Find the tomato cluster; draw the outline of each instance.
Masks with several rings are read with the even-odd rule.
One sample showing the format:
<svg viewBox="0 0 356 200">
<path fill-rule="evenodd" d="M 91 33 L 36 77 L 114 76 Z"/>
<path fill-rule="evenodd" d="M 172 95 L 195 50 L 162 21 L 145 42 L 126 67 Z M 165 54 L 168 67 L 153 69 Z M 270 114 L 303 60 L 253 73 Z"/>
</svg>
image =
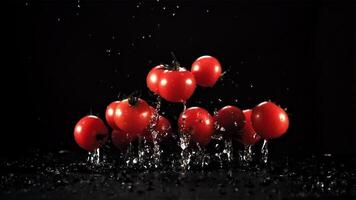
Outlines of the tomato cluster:
<svg viewBox="0 0 356 200">
<path fill-rule="evenodd" d="M 161 96 L 164 99 L 171 102 L 184 102 L 188 100 L 193 94 L 196 88 L 196 85 L 199 85 L 203 87 L 212 87 L 216 83 L 220 76 L 222 70 L 221 65 L 217 59 L 211 56 L 202 56 L 192 63 L 191 72 L 185 68 L 180 66 L 176 60 L 172 62 L 172 65 L 159 65 L 151 69 L 146 78 L 147 87 L 154 93 Z"/>
<path fill-rule="evenodd" d="M 236 106 L 228 105 L 220 109 L 212 116 L 208 111 L 203 108 L 197 107 L 191 107 L 183 111 L 180 115 L 178 121 L 179 133 L 191 135 L 191 140 L 204 145 L 208 145 L 213 134 L 221 134 L 226 138 L 236 140 L 246 145 L 253 145 L 261 139 L 273 139 L 281 136 L 287 131 L 289 124 L 288 116 L 284 110 L 272 102 L 263 102 L 252 109 L 242 110 Z M 156 133 L 157 139 L 163 138 L 171 134 L 172 130 L 170 122 L 164 117 L 158 114 L 157 110 L 149 105 L 145 100 L 132 95 L 125 99 L 110 103 L 107 107 L 105 114 L 105 118 L 108 125 L 112 128 L 111 139 L 113 145 L 122 150 L 126 148 L 128 144 L 139 137 L 144 138 L 148 141 L 153 141 L 152 132 Z M 193 94 L 197 85 L 204 87 L 213 87 L 221 76 L 222 70 L 220 62 L 215 58 L 211 56 L 202 56 L 194 61 L 190 71 L 179 65 L 175 58 L 171 65 L 159 65 L 151 69 L 148 74 L 146 79 L 147 87 L 155 94 L 170 102 L 179 103 L 177 102 L 185 103 Z M 74 137 L 79 146 L 88 151 L 93 151 L 103 145 L 110 136 L 109 132 L 103 121 L 97 117 L 92 115 L 83 117 L 76 125 L 74 131 Z"/>
</svg>

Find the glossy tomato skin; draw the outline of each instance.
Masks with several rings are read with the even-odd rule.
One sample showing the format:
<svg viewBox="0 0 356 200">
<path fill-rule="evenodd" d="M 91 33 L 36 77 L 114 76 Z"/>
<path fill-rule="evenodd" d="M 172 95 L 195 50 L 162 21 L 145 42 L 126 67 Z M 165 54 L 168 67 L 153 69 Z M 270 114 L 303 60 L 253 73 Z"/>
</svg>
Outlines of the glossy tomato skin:
<svg viewBox="0 0 356 200">
<path fill-rule="evenodd" d="M 283 135 L 287 130 L 289 126 L 289 120 L 288 116 L 284 110 L 275 104 L 271 102 L 263 102 L 255 107 L 252 112 L 251 119 L 252 124 L 254 129 L 262 138 L 266 139 L 270 139 L 277 138 Z"/>
<path fill-rule="evenodd" d="M 114 120 L 117 127 L 123 131 L 131 133 L 135 133 L 139 135 L 143 134 L 145 129 L 149 124 L 151 119 L 152 114 L 148 104 L 143 100 L 137 97 L 137 101 L 135 105 L 130 104 L 128 99 L 122 100 L 116 107 Z"/>
<path fill-rule="evenodd" d="M 215 58 L 211 56 L 205 55 L 207 56 L 202 56 L 195 60 L 193 64 L 192 65 L 191 71 L 195 77 L 197 84 L 204 87 L 213 87 L 221 75 L 222 71 L 222 68 L 220 62 Z"/>
<path fill-rule="evenodd" d="M 160 80 L 160 77 L 163 72 L 165 69 L 164 65 L 158 65 L 150 70 L 147 76 L 146 81 L 147 86 L 150 90 L 151 91 L 155 93 L 155 94 L 159 94 L 158 92 L 158 88 Z"/>
<path fill-rule="evenodd" d="M 205 109 L 198 107 L 192 107 L 190 108 L 185 110 L 180 116 L 178 122 L 179 128 L 180 126 L 180 131 L 184 134 L 191 134 L 191 139 L 196 142 L 200 143 L 202 145 L 206 145 L 210 142 L 212 134 L 214 133 L 214 119 Z"/>
<path fill-rule="evenodd" d="M 196 86 L 196 82 L 194 77 L 192 73 L 183 68 L 179 68 L 178 70 L 166 70 L 159 76 L 161 76 L 159 86 L 159 93 L 161 97 L 168 101 L 173 102 L 184 102 L 191 97 L 195 90 Z"/>
<path fill-rule="evenodd" d="M 157 133 L 157 137 L 159 141 L 160 140 L 167 137 L 167 136 L 171 135 L 172 131 L 171 125 L 169 121 L 164 117 L 162 116 L 158 116 L 158 120 L 157 124 L 153 127 L 153 131 L 154 129 Z M 147 129 L 144 136 L 146 140 L 151 141 L 153 140 L 152 135 L 149 129 Z"/>
<path fill-rule="evenodd" d="M 111 103 L 107 106 L 107 108 L 105 113 L 105 117 L 107 122 L 112 129 L 118 129 L 118 128 L 115 123 L 115 119 L 114 121 L 116 107 L 119 103 L 121 101 L 115 101 Z"/>
<path fill-rule="evenodd" d="M 119 129 L 115 129 L 117 130 L 113 130 L 112 133 L 111 137 L 113 145 L 118 149 L 121 150 L 125 150 L 132 141 L 137 138 L 136 135 L 136 134 L 129 133 L 121 130 Z"/>
<path fill-rule="evenodd" d="M 106 141 L 109 135 L 108 133 L 109 133 L 107 128 L 104 123 L 101 119 L 97 117 L 92 115 L 88 115 L 79 120 L 74 129 L 74 138 L 77 144 L 82 148 L 88 151 L 93 151 L 102 146 Z"/>
<path fill-rule="evenodd" d="M 256 132 L 253 128 L 251 123 L 251 119 L 252 111 L 251 109 L 246 109 L 248 110 L 244 110 L 243 113 L 245 117 L 246 122 L 244 125 L 244 126 L 240 132 L 240 134 L 237 140 L 241 143 L 245 145 L 253 145 L 258 142 L 261 138 Z"/>
<path fill-rule="evenodd" d="M 215 114 L 214 119 L 218 129 L 218 132 L 221 132 L 224 136 L 229 137 L 233 137 L 238 134 L 240 130 L 244 127 L 245 121 L 245 116 L 241 110 L 238 107 L 229 105 L 222 108 Z"/>
</svg>

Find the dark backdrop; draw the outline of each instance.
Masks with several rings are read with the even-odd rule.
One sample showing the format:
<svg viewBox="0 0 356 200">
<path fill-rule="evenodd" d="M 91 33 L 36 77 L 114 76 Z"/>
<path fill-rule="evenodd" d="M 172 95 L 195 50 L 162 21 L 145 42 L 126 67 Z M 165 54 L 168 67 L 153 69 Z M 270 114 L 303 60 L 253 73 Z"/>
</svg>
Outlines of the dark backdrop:
<svg viewBox="0 0 356 200">
<path fill-rule="evenodd" d="M 355 113 L 354 6 L 350 1 L 284 1 L 280 0 L 264 1 L 158 1 L 99 1 L 80 0 L 80 8 L 77 1 L 29 1 L 12 2 L 16 10 L 7 10 L 5 33 L 7 58 L 2 67 L 10 72 L 2 74 L 11 80 L 4 79 L 5 92 L 4 115 L 1 151 L 4 155 L 21 154 L 37 147 L 45 150 L 70 149 L 80 151 L 73 139 L 73 127 L 81 117 L 91 112 L 103 118 L 106 106 L 120 94 L 127 94 L 135 90 L 141 90 L 143 97 L 151 103 L 154 99 L 146 89 L 145 78 L 150 68 L 162 62 L 170 62 L 170 51 L 174 51 L 183 66 L 189 67 L 196 57 L 207 54 L 217 57 L 227 73 L 214 88 L 199 88 L 189 101 L 187 106 L 203 106 L 211 112 L 228 104 L 236 105 L 244 109 L 250 108 L 264 100 L 271 100 L 286 108 L 290 116 L 290 129 L 285 136 L 270 143 L 273 151 L 281 153 L 356 153 Z M 183 105 L 164 103 L 162 109 L 173 124 Z"/>
</svg>

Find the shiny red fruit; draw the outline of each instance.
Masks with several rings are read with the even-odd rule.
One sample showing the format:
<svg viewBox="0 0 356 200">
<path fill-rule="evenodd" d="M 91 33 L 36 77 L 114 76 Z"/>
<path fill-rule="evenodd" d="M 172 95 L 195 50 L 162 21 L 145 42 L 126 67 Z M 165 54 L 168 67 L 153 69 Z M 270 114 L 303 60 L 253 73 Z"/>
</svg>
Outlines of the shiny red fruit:
<svg viewBox="0 0 356 200">
<path fill-rule="evenodd" d="M 158 94 L 158 88 L 160 79 L 160 75 L 162 74 L 165 69 L 164 65 L 159 65 L 151 69 L 147 76 L 146 81 L 147 86 L 150 90 L 151 91 L 157 94 Z"/>
<path fill-rule="evenodd" d="M 172 130 L 170 122 L 164 117 L 162 116 L 158 116 L 158 120 L 157 124 L 153 127 L 153 130 L 157 132 L 157 137 L 159 140 L 168 136 L 172 133 Z M 146 140 L 151 141 L 152 141 L 152 134 L 150 131 L 150 129 L 147 129 L 144 136 Z"/>
<path fill-rule="evenodd" d="M 197 107 L 191 107 L 181 114 L 179 118 L 178 123 L 180 130 L 183 134 L 191 134 L 191 139 L 196 142 L 200 143 L 202 145 L 206 145 L 210 142 L 211 138 L 211 136 L 214 132 L 214 120 L 212 116 L 205 109 Z"/>
<path fill-rule="evenodd" d="M 243 113 L 238 107 L 229 105 L 224 107 L 217 112 L 214 117 L 215 122 L 217 126 L 219 132 L 220 132 L 226 136 L 231 137 L 233 137 L 239 133 L 239 132 L 243 127 L 245 123 L 245 117 Z"/>
<path fill-rule="evenodd" d="M 237 140 L 241 143 L 245 145 L 253 145 L 258 142 L 261 138 L 256 132 L 253 128 L 251 122 L 251 118 L 252 110 L 248 109 L 243 111 L 244 117 L 245 115 L 246 122 L 244 125 L 244 126 L 240 132 L 240 134 Z"/>
<path fill-rule="evenodd" d="M 118 129 L 118 127 L 116 125 L 114 120 L 116 107 L 119 103 L 121 101 L 115 101 L 111 103 L 107 106 L 107 107 L 105 115 L 106 120 L 109 125 L 112 129 Z"/>
<path fill-rule="evenodd" d="M 127 132 L 125 132 L 119 129 L 115 130 L 113 130 L 112 133 L 111 137 L 113 145 L 120 150 L 125 150 L 132 141 L 136 138 L 136 134 L 132 134 Z"/>
<path fill-rule="evenodd" d="M 126 132 L 139 134 L 143 134 L 145 129 L 149 124 L 151 119 L 151 115 L 152 115 L 149 105 L 143 100 L 139 98 L 131 97 L 128 99 L 122 100 L 116 107 L 114 120 L 117 127 L 122 130 Z"/>
<path fill-rule="evenodd" d="M 104 123 L 101 119 L 97 117 L 92 115 L 88 115 L 88 116 L 83 117 L 76 125 L 74 129 L 74 138 L 77 144 L 82 148 L 88 151 L 93 151 L 102 146 L 106 141 L 109 135 L 108 130 Z"/>
<path fill-rule="evenodd" d="M 196 86 L 196 82 L 194 77 L 192 73 L 184 68 L 180 68 L 176 70 L 166 70 L 160 75 L 159 92 L 160 96 L 166 100 L 172 102 L 184 102 L 191 97 L 195 90 Z"/>
<path fill-rule="evenodd" d="M 207 56 L 202 56 L 195 60 L 193 64 L 192 65 L 191 71 L 195 77 L 197 84 L 204 87 L 213 87 L 221 75 L 222 71 L 221 65 L 217 59 L 211 56 L 205 55 Z"/>
<path fill-rule="evenodd" d="M 252 112 L 251 119 L 252 124 L 254 129 L 262 138 L 266 139 L 270 139 L 277 138 L 283 135 L 287 130 L 289 126 L 289 120 L 288 116 L 284 110 L 275 104 L 271 102 L 263 102 L 255 107 Z"/>
</svg>

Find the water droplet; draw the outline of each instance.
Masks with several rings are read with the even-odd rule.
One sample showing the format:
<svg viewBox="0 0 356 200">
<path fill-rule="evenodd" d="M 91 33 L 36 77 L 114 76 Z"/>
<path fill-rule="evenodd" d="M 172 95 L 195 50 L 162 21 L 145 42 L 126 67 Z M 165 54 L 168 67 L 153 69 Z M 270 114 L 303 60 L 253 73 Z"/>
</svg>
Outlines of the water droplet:
<svg viewBox="0 0 356 200">
<path fill-rule="evenodd" d="M 268 151 L 267 140 L 264 140 L 263 143 L 261 150 L 262 157 L 261 158 L 261 159 L 263 163 L 267 163 L 268 161 Z"/>
<path fill-rule="evenodd" d="M 137 164 L 138 163 L 138 159 L 136 158 L 134 158 L 133 161 L 134 164 Z"/>
</svg>

